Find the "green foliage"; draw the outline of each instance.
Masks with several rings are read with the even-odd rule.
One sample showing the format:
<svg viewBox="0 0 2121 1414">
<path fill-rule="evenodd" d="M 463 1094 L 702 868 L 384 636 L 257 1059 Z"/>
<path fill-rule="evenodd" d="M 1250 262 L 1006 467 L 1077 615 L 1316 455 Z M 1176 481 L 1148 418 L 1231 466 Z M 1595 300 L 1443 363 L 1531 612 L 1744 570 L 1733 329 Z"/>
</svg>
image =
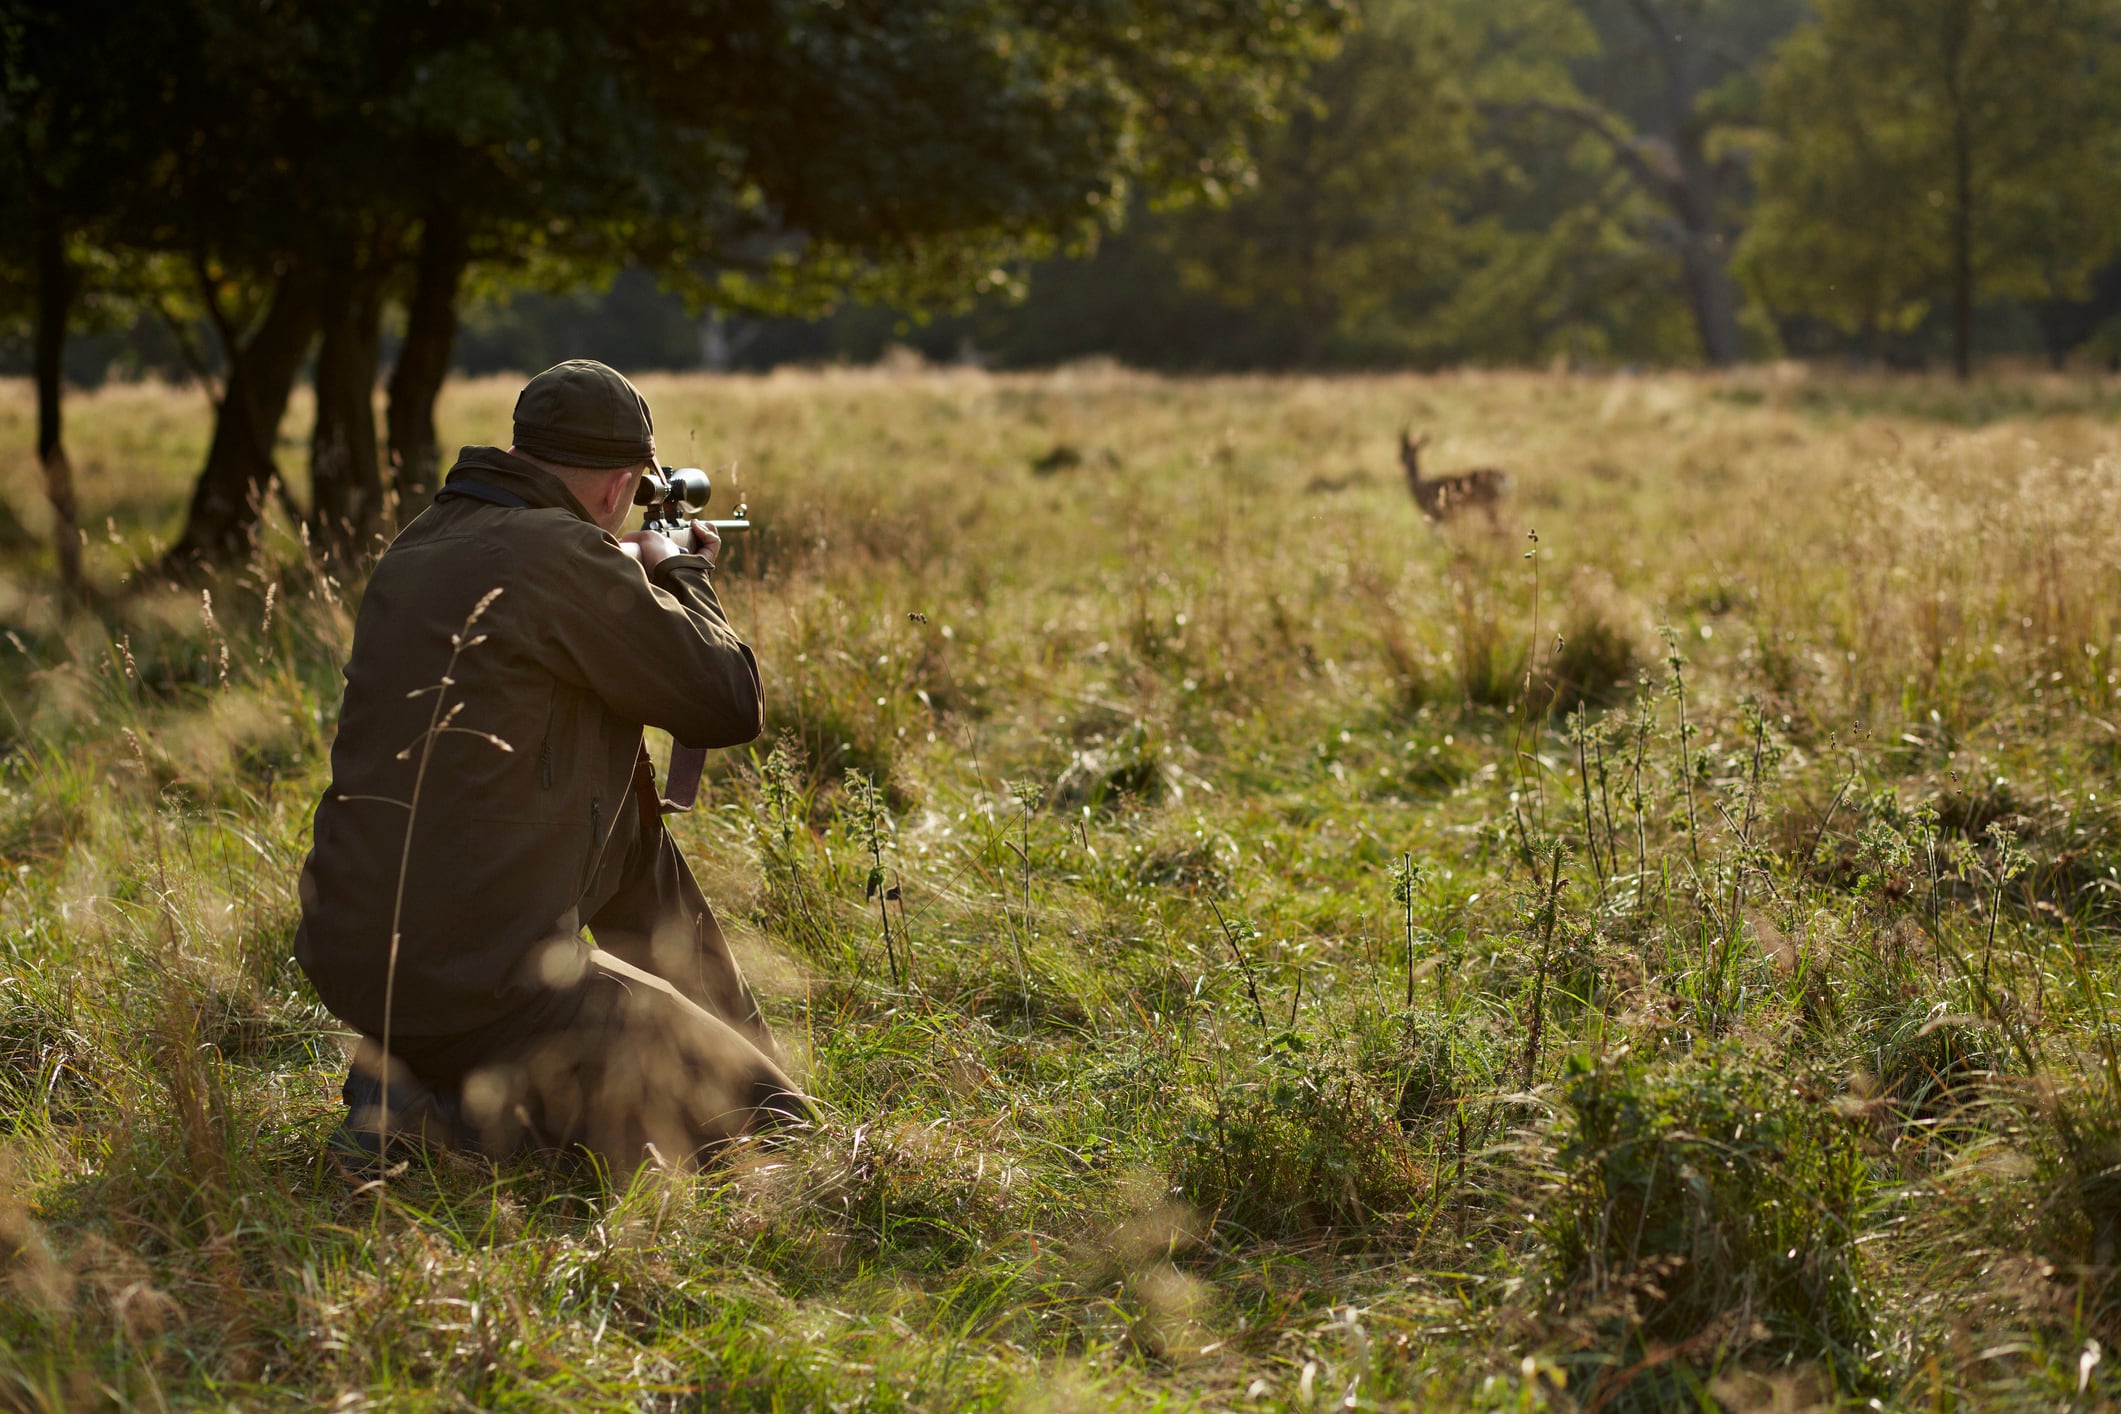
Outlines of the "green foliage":
<svg viewBox="0 0 2121 1414">
<path fill-rule="evenodd" d="M 1401 1127 L 1419 1140 L 1456 1139 L 1468 1107 L 1482 1105 L 1507 1084 L 1509 1061 L 1496 1028 L 1476 1010 L 1462 1006 L 1447 1010 L 1409 1009 L 1400 1015 L 1380 1015 L 1377 1026 L 1360 1038 L 1360 1063 L 1364 1071 L 1397 1086 L 1394 1116 Z"/>
<path fill-rule="evenodd" d="M 1833 0 L 1468 0 L 1081 6 L 960 0 L 872 8 L 790 0 L 761 5 L 539 4 L 352 5 L 313 17 L 214 3 L 158 11 L 150 27 L 21 5 L 9 42 L 15 214 L 59 200 L 84 290 L 76 330 L 133 324 L 122 360 L 215 377 L 245 346 L 289 271 L 338 272 L 387 308 L 415 306 L 432 244 L 448 306 L 466 286 L 470 368 L 525 367 L 587 350 L 633 367 L 876 358 L 890 343 L 1026 366 L 1097 355 L 1171 368 L 1736 361 L 1788 348 L 1916 359 L 1957 294 L 1986 346 L 2096 351 L 2115 305 L 2121 210 L 2099 184 L 2117 143 L 2112 0 Z M 0 252 L 0 309 L 26 310 L 28 268 Z M 450 331 L 414 317 L 406 335 L 446 366 Z M 1958 194 L 1955 149 L 1965 147 L 1969 189 Z"/>
<path fill-rule="evenodd" d="M 1769 43 L 1800 18 L 1794 3 L 1615 6 L 1566 0 L 1431 4 L 1376 0 L 1361 8 L 1362 25 L 1333 60 L 1314 69 L 1286 125 L 1262 150 L 1256 183 L 1231 193 L 1227 210 L 1196 209 L 1157 228 L 1184 278 L 1245 312 L 1242 360 L 1279 364 L 1648 359 L 1733 361 L 1740 355 L 1737 298 L 1723 267 L 1741 215 L 1741 139 Z M 1212 344 L 1190 355 L 1213 359 Z"/>
<path fill-rule="evenodd" d="M 1706 1346 L 1730 1353 L 1759 1345 L 1778 1355 L 1823 1358 L 1848 1375 L 1860 1370 L 1876 1341 L 1855 1237 L 1868 1186 L 1865 1164 L 1839 1118 L 1803 1083 L 1735 1050 L 1674 1064 L 1646 1066 L 1623 1058 L 1573 1061 L 1563 1094 L 1572 1120 L 1557 1153 L 1561 1187 L 1541 1226 L 1563 1299 L 1574 1312 L 1622 1327 L 1629 1342 Z"/>
<path fill-rule="evenodd" d="M 432 404 L 450 359 L 458 291 L 473 261 L 516 267 L 520 282 L 554 289 L 605 283 L 627 262 L 649 267 L 696 306 L 814 313 L 850 297 L 953 304 L 1017 286 L 1022 261 L 1090 244 L 1138 194 L 1173 199 L 1231 184 L 1249 171 L 1249 139 L 1274 116 L 1285 80 L 1341 28 L 1337 0 L 1094 6 L 954 0 L 857 7 L 817 0 L 411 5 L 375 0 L 309 9 L 201 1 L 115 22 L 97 6 L 0 9 L 0 147 L 10 233 L 35 233 L 37 260 L 0 241 L 0 296 L 32 286 L 61 340 L 81 267 L 122 266 L 137 304 L 176 316 L 168 272 L 181 270 L 214 347 L 190 347 L 198 328 L 171 317 L 195 375 L 221 378 L 217 426 L 177 557 L 226 561 L 245 549 L 278 468 L 272 454 L 290 385 L 316 345 L 308 519 L 317 544 L 359 552 L 393 519 L 388 493 L 413 510 L 433 488 Z M 391 379 L 389 458 L 378 447 L 373 407 L 384 309 L 395 299 L 407 308 L 401 357 Z M 61 361 L 47 340 L 37 371 L 49 407 L 59 398 Z M 74 526 L 63 524 L 61 565 L 71 579 Z M 62 522 L 71 493 L 55 480 L 52 499 Z"/>
<path fill-rule="evenodd" d="M 1748 278 L 1764 300 L 1783 314 L 1810 316 L 1869 342 L 1913 328 L 1933 308 L 1998 298 L 2076 297 L 2121 242 L 2121 204 L 2103 174 L 2114 162 L 2121 133 L 2116 81 L 2121 51 L 2121 12 L 2108 0 L 1822 0 L 1818 24 L 1795 33 L 1781 48 L 1766 87 L 1765 123 L 1773 138 L 1762 159 L 1760 202 L 1741 258 Z"/>
<path fill-rule="evenodd" d="M 1362 9 L 1363 24 L 1336 56 L 1314 69 L 1285 125 L 1263 150 L 1257 175 L 1224 206 L 1195 208 L 1163 223 L 1163 232 L 1187 281 L 1247 310 L 1249 318 L 1281 341 L 1280 360 L 1305 365 L 1404 357 L 1406 313 L 1432 302 L 1451 274 L 1452 209 L 1446 197 L 1454 171 L 1471 161 L 1468 109 L 1449 72 L 1458 50 L 1446 16 L 1433 6 L 1398 0 L 1374 0 Z"/>
<path fill-rule="evenodd" d="M 1172 1155 L 1174 1190 L 1219 1222 L 1262 1237 L 1314 1234 L 1335 1229 L 1408 1222 L 1431 1189 L 1432 1178 L 1398 1123 L 1394 1106 L 1370 1078 L 1348 1063 L 1328 1041 L 1292 1029 L 1276 1032 L 1259 1064 L 1207 1093 L 1189 1096 L 1178 1114 L 1181 1131 Z"/>
</svg>

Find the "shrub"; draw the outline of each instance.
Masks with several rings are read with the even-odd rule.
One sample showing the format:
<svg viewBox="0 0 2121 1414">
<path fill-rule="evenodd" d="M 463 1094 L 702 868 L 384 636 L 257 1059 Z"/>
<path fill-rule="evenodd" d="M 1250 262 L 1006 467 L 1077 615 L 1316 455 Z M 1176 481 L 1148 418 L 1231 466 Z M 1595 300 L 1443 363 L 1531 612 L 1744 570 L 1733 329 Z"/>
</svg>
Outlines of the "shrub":
<svg viewBox="0 0 2121 1414">
<path fill-rule="evenodd" d="M 1180 1195 L 1218 1220 L 1262 1236 L 1284 1236 L 1405 1217 L 1423 1200 L 1432 1185 L 1399 1125 L 1390 1099 L 1335 1052 L 1312 1052 L 1306 1039 L 1286 1032 L 1256 1071 L 1213 1093 L 1192 1097 L 1174 1153 L 1174 1181 Z"/>
<path fill-rule="evenodd" d="M 1492 1093 L 1504 1081 L 1509 1059 L 1493 1027 L 1466 1011 L 1453 1014 L 1418 1009 L 1410 1013 L 1378 1014 L 1376 1026 L 1360 1037 L 1359 1060 L 1364 1073 L 1379 1075 L 1393 1099 L 1394 1118 L 1408 1132 L 1447 1122 L 1467 1100 Z"/>
<path fill-rule="evenodd" d="M 1854 1232 L 1864 1193 L 1864 1166 L 1852 1140 L 1824 1102 L 1805 1096 L 1789 1079 L 1731 1050 L 1651 1068 L 1628 1063 L 1572 1060 L 1564 1094 L 1569 1117 L 1559 1153 L 1560 1189 L 1541 1230 L 1565 1308 L 1619 1334 L 1629 1346 L 1697 1344 L 1726 1350 L 1755 1342 L 1792 1358 L 1825 1356 L 1847 1372 L 1858 1369 L 1871 1332 Z"/>
<path fill-rule="evenodd" d="M 1575 598 L 1563 621 L 1560 649 L 1544 665 L 1545 686 L 1551 695 L 1548 711 L 1562 717 L 1580 705 L 1614 706 L 1624 699 L 1637 680 L 1643 663 L 1635 635 L 1623 625 L 1618 610 L 1605 595 Z"/>
<path fill-rule="evenodd" d="M 1052 788 L 1051 802 L 1056 809 L 1071 811 L 1084 806 L 1102 810 L 1123 803 L 1153 804 L 1184 795 L 1167 757 L 1165 745 L 1146 723 L 1138 719 L 1112 742 L 1101 738 L 1077 751 Z"/>
<path fill-rule="evenodd" d="M 2022 1214 L 2032 1217 L 2027 1246 L 2048 1260 L 2044 1270 L 2086 1327 L 2108 1342 L 2121 1338 L 2121 1085 L 2111 1060 L 2097 1053 L 2059 1051 L 2044 1057 L 2039 1072 L 2026 1091 L 2025 1123 L 2013 1126 L 2037 1194 L 2031 1202 L 1992 1204 L 1988 1217 Z"/>
<path fill-rule="evenodd" d="M 1901 1121 L 1954 1121 L 1950 1128 L 1961 1127 L 1969 1117 L 1964 1113 L 1978 1093 L 1975 1083 L 2007 1069 L 2007 1052 L 2000 1029 L 1979 1019 L 1978 1001 L 1956 985 L 1936 1000 L 1908 980 L 1912 969 L 1890 969 L 1880 966 L 1859 971 L 1848 1022 L 1860 1046 L 1856 1062 L 1868 1072 L 1878 1097 L 1888 1103 Z"/>
</svg>

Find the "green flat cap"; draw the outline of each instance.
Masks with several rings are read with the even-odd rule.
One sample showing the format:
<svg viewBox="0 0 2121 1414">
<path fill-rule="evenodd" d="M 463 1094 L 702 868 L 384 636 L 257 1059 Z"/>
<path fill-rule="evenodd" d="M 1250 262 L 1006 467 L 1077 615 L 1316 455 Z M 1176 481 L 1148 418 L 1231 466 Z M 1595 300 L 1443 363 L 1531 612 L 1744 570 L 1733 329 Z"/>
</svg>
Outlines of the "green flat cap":
<svg viewBox="0 0 2121 1414">
<path fill-rule="evenodd" d="M 629 379 L 599 361 L 578 359 L 562 362 L 535 376 L 522 390 L 514 410 L 514 443 L 517 449 L 543 462 L 590 469 L 620 468 L 650 462 L 655 456 L 652 420 L 647 403 Z"/>
</svg>

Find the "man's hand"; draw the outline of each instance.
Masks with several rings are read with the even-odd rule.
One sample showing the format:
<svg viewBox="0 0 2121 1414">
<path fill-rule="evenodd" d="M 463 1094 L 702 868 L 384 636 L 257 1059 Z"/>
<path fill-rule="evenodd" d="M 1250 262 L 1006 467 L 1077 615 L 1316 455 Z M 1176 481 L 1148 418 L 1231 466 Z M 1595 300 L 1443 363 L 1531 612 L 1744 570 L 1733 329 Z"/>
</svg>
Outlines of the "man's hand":
<svg viewBox="0 0 2121 1414">
<path fill-rule="evenodd" d="M 645 571 L 651 571 L 664 559 L 679 553 L 696 553 L 713 563 L 721 544 L 720 536 L 710 527 L 694 520 L 683 534 L 687 544 L 656 531 L 639 530 L 620 537 L 621 549 L 639 561 Z"/>
<path fill-rule="evenodd" d="M 710 525 L 700 521 L 693 521 L 690 526 L 693 542 L 693 553 L 699 554 L 711 564 L 715 561 L 722 543 L 720 536 Z"/>
<path fill-rule="evenodd" d="M 652 572 L 660 562 L 683 551 L 671 538 L 657 531 L 638 530 L 620 537 L 620 547 L 622 551 L 639 561 L 645 572 Z"/>
</svg>

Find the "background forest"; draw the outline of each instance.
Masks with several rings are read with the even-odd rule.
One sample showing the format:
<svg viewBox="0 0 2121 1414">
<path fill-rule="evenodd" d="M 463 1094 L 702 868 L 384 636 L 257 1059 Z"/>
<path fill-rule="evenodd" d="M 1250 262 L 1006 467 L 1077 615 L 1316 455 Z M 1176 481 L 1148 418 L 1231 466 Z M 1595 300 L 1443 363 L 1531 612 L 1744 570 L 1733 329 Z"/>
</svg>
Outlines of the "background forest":
<svg viewBox="0 0 2121 1414">
<path fill-rule="evenodd" d="M 1338 40 L 1307 54 L 1293 93 L 1260 135 L 1256 167 L 1214 173 L 1182 194 L 1123 185 L 1106 219 L 1071 232 L 1058 251 L 1007 250 L 983 279 L 923 291 L 885 280 L 864 300 L 839 291 L 795 301 L 735 296 L 700 252 L 474 247 L 454 361 L 467 372 L 539 367 L 585 347 L 626 368 L 762 368 L 789 361 L 870 360 L 895 343 L 939 359 L 1031 368 L 1098 354 L 1156 368 L 1432 367 L 1460 363 L 1602 366 L 1833 356 L 1898 368 L 2004 353 L 2110 362 L 2121 354 L 2121 198 L 2110 176 L 2121 153 L 2120 17 L 2112 0 L 1352 0 L 1331 17 Z M 75 382 L 218 359 L 210 328 L 173 325 L 114 268 L 84 288 L 99 310 L 66 362 Z M 18 298 L 15 340 L 0 356 L 28 372 L 28 303 Z M 396 344 L 410 296 L 386 292 L 382 341 Z"/>
</svg>

